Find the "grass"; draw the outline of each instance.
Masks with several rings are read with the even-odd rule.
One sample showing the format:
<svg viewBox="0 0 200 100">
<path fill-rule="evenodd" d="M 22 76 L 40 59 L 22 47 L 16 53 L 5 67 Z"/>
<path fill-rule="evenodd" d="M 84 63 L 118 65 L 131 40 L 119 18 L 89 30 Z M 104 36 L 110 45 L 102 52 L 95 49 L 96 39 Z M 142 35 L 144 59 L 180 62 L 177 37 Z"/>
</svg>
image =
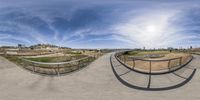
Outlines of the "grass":
<svg viewBox="0 0 200 100">
<path fill-rule="evenodd" d="M 26 58 L 26 59 L 34 61 L 43 62 L 63 62 L 72 60 L 76 59 L 79 59 L 87 56 L 79 54 L 75 54 L 72 56 L 64 56 L 50 57 L 45 57 L 31 58 Z M 20 58 L 22 56 L 16 56 L 6 55 L 2 55 L 2 56 L 12 62 L 17 63 L 15 64 L 20 64 L 22 62 Z"/>
<path fill-rule="evenodd" d="M 26 59 L 34 61 L 43 62 L 50 62 L 54 59 L 57 59 L 59 57 L 40 57 L 38 58 L 26 58 Z"/>
<path fill-rule="evenodd" d="M 25 68 L 26 69 L 33 71 L 34 68 L 36 70 L 34 71 L 38 73 L 51 74 L 56 75 L 57 73 L 55 69 L 55 68 L 60 67 L 58 71 L 60 72 L 58 73 L 68 73 L 78 69 L 84 67 L 90 63 L 91 62 L 95 60 L 95 58 L 92 58 L 90 57 L 86 59 L 81 59 L 82 58 L 86 57 L 86 55 L 80 54 L 74 54 L 70 56 L 62 56 L 50 57 L 46 57 L 30 58 L 26 58 L 24 59 L 34 60 L 32 61 L 47 62 L 62 62 L 71 60 L 80 59 L 79 62 L 73 63 L 60 64 L 58 67 L 57 63 L 56 65 L 43 64 L 33 64 L 29 62 L 25 61 L 19 58 L 24 56 L 2 55 L 2 56 L 12 62 L 16 64 Z"/>
<path fill-rule="evenodd" d="M 43 62 L 62 62 L 69 61 L 75 59 L 79 59 L 87 56 L 83 55 L 76 54 L 72 56 L 65 56 L 51 57 L 45 57 L 31 58 L 26 58 L 26 59 L 34 61 Z"/>
<path fill-rule="evenodd" d="M 20 64 L 22 62 L 20 58 L 18 57 L 20 56 L 14 56 L 6 55 L 2 55 L 2 56 L 12 62 L 17 63 L 15 64 Z"/>
</svg>

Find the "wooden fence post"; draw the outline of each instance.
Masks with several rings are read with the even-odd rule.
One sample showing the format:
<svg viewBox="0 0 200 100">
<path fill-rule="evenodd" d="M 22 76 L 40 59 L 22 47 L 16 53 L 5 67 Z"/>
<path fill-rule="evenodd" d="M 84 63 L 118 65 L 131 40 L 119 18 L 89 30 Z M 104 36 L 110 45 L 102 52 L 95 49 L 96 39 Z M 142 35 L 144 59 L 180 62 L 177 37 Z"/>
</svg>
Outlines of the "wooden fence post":
<svg viewBox="0 0 200 100">
<path fill-rule="evenodd" d="M 168 68 L 170 71 L 170 64 L 171 60 L 169 60 L 168 63 Z"/>
<path fill-rule="evenodd" d="M 59 69 L 59 63 L 57 66 L 57 75 L 60 76 Z"/>
<path fill-rule="evenodd" d="M 133 70 L 135 66 L 135 59 L 133 59 Z"/>
<path fill-rule="evenodd" d="M 182 57 L 180 57 L 179 64 L 180 66 L 182 63 Z"/>
<path fill-rule="evenodd" d="M 33 72 L 35 72 L 35 67 L 34 63 L 32 63 L 33 67 Z"/>
<path fill-rule="evenodd" d="M 151 61 L 149 61 L 150 63 L 150 69 L 149 74 L 151 74 L 151 69 L 152 71 L 151 66 Z"/>
<path fill-rule="evenodd" d="M 78 61 L 78 69 L 80 69 L 80 61 Z"/>
<path fill-rule="evenodd" d="M 124 63 L 126 63 L 126 58 L 124 54 Z"/>
</svg>

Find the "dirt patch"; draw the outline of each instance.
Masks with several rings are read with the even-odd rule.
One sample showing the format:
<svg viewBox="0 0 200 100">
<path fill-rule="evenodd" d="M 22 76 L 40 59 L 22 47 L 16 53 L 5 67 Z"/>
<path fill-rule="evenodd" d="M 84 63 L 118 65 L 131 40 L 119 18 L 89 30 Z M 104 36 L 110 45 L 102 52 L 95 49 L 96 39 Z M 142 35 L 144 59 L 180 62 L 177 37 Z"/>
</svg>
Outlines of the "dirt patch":
<svg viewBox="0 0 200 100">
<path fill-rule="evenodd" d="M 134 68 L 132 67 L 148 71 L 149 69 L 150 71 L 150 64 L 151 64 L 151 70 L 154 71 L 166 70 L 172 68 L 182 65 L 186 63 L 190 60 L 191 56 L 190 54 L 180 53 L 168 53 L 170 54 L 166 54 L 164 57 L 158 58 L 152 58 L 154 59 L 148 58 L 144 58 L 144 60 L 154 60 L 150 63 L 151 62 L 150 61 L 135 60 L 135 61 L 128 59 L 127 58 L 126 64 L 130 65 L 128 66 L 132 68 Z M 172 59 L 173 60 L 168 60 L 168 59 Z M 159 61 L 156 60 L 161 60 Z M 175 58 L 177 59 L 174 59 Z"/>
</svg>

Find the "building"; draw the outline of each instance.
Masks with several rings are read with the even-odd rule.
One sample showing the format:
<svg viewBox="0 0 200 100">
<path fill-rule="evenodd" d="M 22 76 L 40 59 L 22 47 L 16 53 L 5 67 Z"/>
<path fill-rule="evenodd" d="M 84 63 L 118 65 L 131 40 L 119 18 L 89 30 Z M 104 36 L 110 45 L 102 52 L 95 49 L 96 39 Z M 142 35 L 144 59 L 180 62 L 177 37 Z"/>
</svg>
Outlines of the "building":
<svg viewBox="0 0 200 100">
<path fill-rule="evenodd" d="M 33 50 L 51 50 L 51 51 L 55 50 L 59 50 L 61 48 L 59 47 L 54 45 L 46 44 L 39 44 L 35 45 L 29 47 Z"/>
</svg>

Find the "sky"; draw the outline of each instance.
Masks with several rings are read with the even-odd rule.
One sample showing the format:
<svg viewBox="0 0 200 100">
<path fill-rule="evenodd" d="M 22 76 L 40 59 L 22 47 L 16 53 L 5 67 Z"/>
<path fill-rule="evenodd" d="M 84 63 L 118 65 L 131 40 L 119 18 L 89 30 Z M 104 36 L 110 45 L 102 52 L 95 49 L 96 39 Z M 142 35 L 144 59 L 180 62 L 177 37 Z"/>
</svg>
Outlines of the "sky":
<svg viewBox="0 0 200 100">
<path fill-rule="evenodd" d="M 9 45 L 25 44 L 27 46 L 40 43 L 49 44 L 74 48 L 141 48 L 145 47 L 148 48 L 187 47 L 191 46 L 196 47 L 200 47 L 200 0 L 0 0 L 0 46 Z"/>
</svg>

